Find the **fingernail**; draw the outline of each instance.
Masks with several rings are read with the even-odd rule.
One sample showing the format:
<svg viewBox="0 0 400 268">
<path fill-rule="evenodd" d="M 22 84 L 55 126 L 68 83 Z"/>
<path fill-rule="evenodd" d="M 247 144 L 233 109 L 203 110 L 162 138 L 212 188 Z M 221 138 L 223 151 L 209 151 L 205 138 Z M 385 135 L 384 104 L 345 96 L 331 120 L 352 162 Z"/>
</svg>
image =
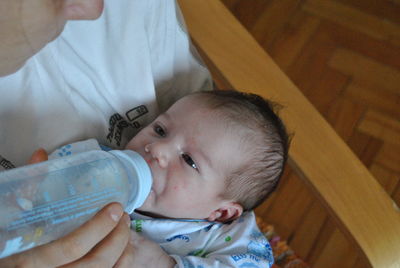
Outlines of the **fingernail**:
<svg viewBox="0 0 400 268">
<path fill-rule="evenodd" d="M 110 209 L 110 215 L 113 221 L 118 222 L 119 220 L 123 214 L 123 212 L 120 206 L 112 205 Z"/>
<path fill-rule="evenodd" d="M 42 148 L 40 148 L 34 152 L 31 157 L 31 158 L 28 163 L 31 164 L 40 162 L 49 160 L 48 159 L 48 155 L 46 151 Z"/>
</svg>

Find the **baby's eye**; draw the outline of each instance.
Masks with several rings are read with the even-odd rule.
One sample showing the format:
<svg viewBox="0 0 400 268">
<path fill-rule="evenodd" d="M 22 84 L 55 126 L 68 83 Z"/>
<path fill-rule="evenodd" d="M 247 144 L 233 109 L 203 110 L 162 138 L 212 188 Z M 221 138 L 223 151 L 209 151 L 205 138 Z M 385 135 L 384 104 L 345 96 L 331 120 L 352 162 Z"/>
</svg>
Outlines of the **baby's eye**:
<svg viewBox="0 0 400 268">
<path fill-rule="evenodd" d="M 181 155 L 184 161 L 191 167 L 196 170 L 198 170 L 197 166 L 190 156 L 184 153 Z"/>
<path fill-rule="evenodd" d="M 164 137 L 166 136 L 166 132 L 163 127 L 157 124 L 156 123 L 153 127 L 154 130 L 159 136 Z"/>
</svg>

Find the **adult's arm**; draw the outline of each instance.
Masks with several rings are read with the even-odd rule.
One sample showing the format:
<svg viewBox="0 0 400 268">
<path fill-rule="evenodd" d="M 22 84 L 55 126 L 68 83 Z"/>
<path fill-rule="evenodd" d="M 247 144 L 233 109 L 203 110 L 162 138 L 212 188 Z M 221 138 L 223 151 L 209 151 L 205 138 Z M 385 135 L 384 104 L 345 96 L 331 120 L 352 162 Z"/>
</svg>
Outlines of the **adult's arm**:
<svg viewBox="0 0 400 268">
<path fill-rule="evenodd" d="M 2 0 L 0 3 L 0 36 L 2 41 L 0 43 L 0 76 L 4 76 L 15 72 L 24 65 L 27 60 L 36 53 L 48 43 L 57 37 L 62 31 L 67 20 L 78 20 L 95 19 L 101 15 L 103 7 L 103 0 Z"/>
</svg>

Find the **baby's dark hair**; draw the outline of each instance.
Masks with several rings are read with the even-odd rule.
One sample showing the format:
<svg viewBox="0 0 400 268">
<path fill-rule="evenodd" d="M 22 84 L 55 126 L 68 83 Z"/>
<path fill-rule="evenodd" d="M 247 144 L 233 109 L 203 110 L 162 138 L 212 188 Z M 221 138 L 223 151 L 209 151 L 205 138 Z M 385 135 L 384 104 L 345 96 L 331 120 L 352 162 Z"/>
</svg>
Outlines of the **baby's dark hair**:
<svg viewBox="0 0 400 268">
<path fill-rule="evenodd" d="M 282 175 L 286 161 L 287 161 L 289 144 L 288 137 L 284 124 L 274 111 L 278 105 L 255 94 L 241 92 L 233 90 L 214 90 L 195 93 L 195 95 L 205 97 L 207 107 L 215 110 L 224 116 L 229 122 L 229 124 L 239 125 L 241 139 L 245 145 L 244 147 L 250 151 L 251 159 L 245 162 L 232 173 L 230 177 L 226 179 L 226 190 L 222 197 L 229 200 L 233 200 L 243 206 L 245 211 L 253 209 L 259 205 L 275 190 Z"/>
</svg>

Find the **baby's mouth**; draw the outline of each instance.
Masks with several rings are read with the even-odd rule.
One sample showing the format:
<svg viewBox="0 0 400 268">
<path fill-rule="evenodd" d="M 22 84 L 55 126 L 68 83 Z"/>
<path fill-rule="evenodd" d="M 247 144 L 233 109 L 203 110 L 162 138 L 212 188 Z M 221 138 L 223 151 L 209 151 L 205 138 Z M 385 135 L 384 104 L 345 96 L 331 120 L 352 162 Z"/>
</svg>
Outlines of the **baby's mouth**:
<svg viewBox="0 0 400 268">
<path fill-rule="evenodd" d="M 158 195 L 163 192 L 164 183 L 163 175 L 158 166 L 157 161 L 151 158 L 145 158 L 145 160 L 148 164 L 151 171 L 153 182 L 152 180 L 152 184 L 150 193 L 151 193 L 157 196 Z"/>
<path fill-rule="evenodd" d="M 151 170 L 152 178 L 152 185 L 150 190 L 150 194 L 155 194 L 157 193 L 155 189 L 156 189 L 155 176 L 152 165 L 152 160 L 150 159 L 146 159 L 145 157 L 145 160 L 149 166 L 150 170 Z"/>
</svg>

